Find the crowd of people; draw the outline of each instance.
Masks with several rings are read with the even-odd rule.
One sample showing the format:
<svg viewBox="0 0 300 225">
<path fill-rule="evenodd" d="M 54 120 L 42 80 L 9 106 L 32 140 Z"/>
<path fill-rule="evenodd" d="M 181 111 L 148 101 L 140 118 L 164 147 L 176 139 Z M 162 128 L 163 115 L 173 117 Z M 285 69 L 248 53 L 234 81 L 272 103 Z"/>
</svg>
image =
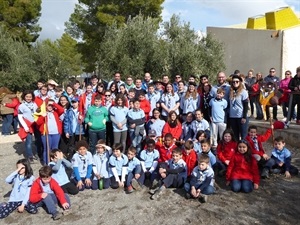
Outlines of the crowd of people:
<svg viewBox="0 0 300 225">
<path fill-rule="evenodd" d="M 292 79 L 290 70 L 285 72 L 285 79 L 281 80 L 275 76 L 276 69 L 271 68 L 269 75 L 263 78 L 261 72 L 254 77 L 251 69 L 246 77 L 237 70 L 228 79 L 224 72 L 217 73 L 217 85 L 211 85 L 208 75 L 201 75 L 199 84 L 196 84 L 196 77 L 191 75 L 186 83 L 179 74 L 172 83 L 166 74 L 160 80 L 152 81 L 150 73 L 145 74 L 144 79 L 127 77 L 125 81 L 121 81 L 121 74 L 117 72 L 111 82 L 100 81 L 96 75 L 91 76 L 89 83 L 82 86 L 77 80 L 63 88 L 52 79 L 46 82 L 38 81 L 36 91 L 23 91 L 21 102 L 15 97 L 6 102 L 2 102 L 2 106 L 13 110 L 10 116 L 4 113 L 2 135 L 9 135 L 13 118 L 17 119 L 20 125 L 18 133 L 25 144 L 25 158 L 16 163 L 18 169 L 7 177 L 6 182 L 14 184 L 8 203 L 0 204 L 0 218 L 4 218 L 16 209 L 20 212 L 26 210 L 30 213 L 36 213 L 38 207 L 45 205 L 47 211 L 55 220 L 62 217 L 55 205 L 59 202 L 66 214 L 71 205 L 69 195 L 74 195 L 86 189 L 124 188 L 128 194 L 140 190 L 146 185 L 150 188 L 151 199 L 156 200 L 168 187 L 183 188 L 186 192 L 186 198 L 197 198 L 202 202 L 207 202 L 207 196 L 215 192 L 214 184 L 216 175 L 225 177 L 227 183 L 235 193 L 242 191 L 247 193 L 259 188 L 260 178 L 269 178 L 270 173 L 282 173 L 288 178 L 299 173 L 298 169 L 291 165 L 291 152 L 286 148 L 284 139 L 278 136 L 274 140 L 274 148 L 270 156 L 265 153 L 262 144 L 270 138 L 272 126 L 264 135 L 259 135 L 256 126 L 249 126 L 248 106 L 250 105 L 250 116 L 254 117 L 254 107 L 256 107 L 256 119 L 262 119 L 262 111 L 259 101 L 257 85 L 264 81 L 273 83 L 282 89 L 284 94 L 280 102 L 284 109 L 284 117 L 287 117 L 287 102 L 291 91 L 299 93 L 300 83 L 300 66 Z M 39 160 L 42 165 L 38 178 L 34 179 L 30 164 Z M 300 124 L 299 98 L 295 95 L 292 110 L 297 105 L 297 124 Z M 273 118 L 277 120 L 277 109 L 273 106 Z M 36 155 L 32 149 L 33 139 L 36 147 Z"/>
</svg>

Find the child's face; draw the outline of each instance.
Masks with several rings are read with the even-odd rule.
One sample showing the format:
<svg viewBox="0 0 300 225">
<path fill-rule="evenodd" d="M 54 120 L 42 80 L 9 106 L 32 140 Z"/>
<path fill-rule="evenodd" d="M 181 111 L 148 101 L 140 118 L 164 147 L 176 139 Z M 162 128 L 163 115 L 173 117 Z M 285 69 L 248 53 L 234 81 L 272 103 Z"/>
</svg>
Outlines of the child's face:
<svg viewBox="0 0 300 225">
<path fill-rule="evenodd" d="M 154 93 L 155 90 L 153 86 L 150 86 L 148 89 L 149 93 Z"/>
<path fill-rule="evenodd" d="M 94 105 L 97 107 L 100 107 L 101 105 L 101 100 L 99 99 L 95 99 Z"/>
<path fill-rule="evenodd" d="M 177 117 L 178 116 L 174 113 L 172 113 L 171 118 L 172 121 L 175 121 Z"/>
<path fill-rule="evenodd" d="M 155 145 L 153 144 L 148 144 L 147 146 L 147 150 L 150 152 L 154 151 L 155 147 Z"/>
<path fill-rule="evenodd" d="M 33 98 L 31 93 L 28 94 L 24 96 L 26 97 L 24 97 L 26 102 L 31 102 Z"/>
<path fill-rule="evenodd" d="M 75 109 L 77 109 L 79 104 L 77 101 L 72 101 L 72 107 Z"/>
<path fill-rule="evenodd" d="M 228 133 L 225 133 L 223 137 L 224 141 L 226 142 L 230 142 L 232 140 L 232 136 Z"/>
<path fill-rule="evenodd" d="M 192 150 L 193 149 L 186 149 L 185 147 L 185 152 L 188 154 L 190 154 Z"/>
<path fill-rule="evenodd" d="M 25 166 L 21 163 L 20 163 L 16 165 L 18 172 L 19 175 L 24 175 L 25 173 Z"/>
<path fill-rule="evenodd" d="M 202 171 L 206 169 L 207 169 L 208 165 L 208 163 L 204 162 L 202 162 L 198 164 L 200 170 Z"/>
<path fill-rule="evenodd" d="M 136 155 L 134 152 L 130 151 L 128 151 L 127 156 L 129 160 L 133 159 Z"/>
<path fill-rule="evenodd" d="M 182 155 L 177 153 L 172 153 L 172 156 L 173 162 L 177 163 L 182 157 Z"/>
<path fill-rule="evenodd" d="M 97 146 L 96 149 L 97 153 L 103 154 L 104 153 L 106 149 L 102 146 Z"/>
<path fill-rule="evenodd" d="M 140 109 L 140 102 L 139 101 L 136 101 L 133 103 L 134 109 Z"/>
<path fill-rule="evenodd" d="M 279 150 L 281 151 L 281 149 L 282 151 L 285 145 L 285 143 L 281 141 L 277 142 L 278 141 L 274 141 L 274 147 Z"/>
<path fill-rule="evenodd" d="M 49 184 L 51 180 L 51 175 L 50 177 L 46 177 L 42 178 L 41 179 L 44 184 Z"/>
<path fill-rule="evenodd" d="M 82 146 L 78 149 L 78 153 L 83 156 L 86 155 L 87 151 L 87 148 L 83 146 Z"/>
<path fill-rule="evenodd" d="M 42 89 L 41 88 L 44 84 L 42 82 L 38 82 L 37 85 L 38 89 Z"/>
<path fill-rule="evenodd" d="M 218 99 L 222 99 L 224 97 L 224 93 L 222 91 L 221 93 L 217 93 L 217 97 Z"/>
<path fill-rule="evenodd" d="M 198 139 L 199 143 L 200 142 L 205 139 L 205 134 L 204 133 L 200 135 Z"/>
<path fill-rule="evenodd" d="M 202 120 L 203 116 L 201 112 L 199 111 L 198 110 L 195 114 L 196 120 L 199 120 L 197 121 Z"/>
<path fill-rule="evenodd" d="M 193 118 L 193 115 L 192 114 L 188 114 L 186 118 L 187 123 L 188 122 L 192 122 Z"/>
<path fill-rule="evenodd" d="M 131 99 L 135 97 L 135 93 L 133 92 L 129 92 L 128 95 L 129 98 Z"/>
<path fill-rule="evenodd" d="M 53 111 L 53 107 L 51 103 L 48 103 L 47 108 L 48 113 L 49 112 Z"/>
<path fill-rule="evenodd" d="M 93 90 L 92 86 L 88 85 L 86 88 L 86 92 L 89 93 L 91 93 Z"/>
<path fill-rule="evenodd" d="M 117 101 L 117 105 L 122 106 L 123 105 L 123 101 L 120 97 Z"/>
<path fill-rule="evenodd" d="M 255 129 L 250 129 L 248 133 L 248 135 L 252 138 L 257 136 L 257 130 Z"/>
<path fill-rule="evenodd" d="M 113 155 L 116 157 L 120 157 L 122 153 L 121 152 L 119 149 L 115 149 L 114 151 L 113 149 Z"/>
<path fill-rule="evenodd" d="M 209 152 L 210 148 L 210 147 L 211 146 L 206 143 L 201 143 L 201 146 L 202 152 L 206 153 Z"/>
<path fill-rule="evenodd" d="M 238 146 L 238 152 L 242 153 L 240 154 L 245 154 L 248 150 L 248 148 L 246 144 L 244 143 L 239 143 Z"/>
<path fill-rule="evenodd" d="M 56 91 L 55 94 L 55 95 L 58 99 L 62 94 L 62 91 Z"/>
<path fill-rule="evenodd" d="M 164 145 L 167 147 L 171 146 L 173 140 L 169 137 L 168 137 L 164 139 Z"/>
</svg>

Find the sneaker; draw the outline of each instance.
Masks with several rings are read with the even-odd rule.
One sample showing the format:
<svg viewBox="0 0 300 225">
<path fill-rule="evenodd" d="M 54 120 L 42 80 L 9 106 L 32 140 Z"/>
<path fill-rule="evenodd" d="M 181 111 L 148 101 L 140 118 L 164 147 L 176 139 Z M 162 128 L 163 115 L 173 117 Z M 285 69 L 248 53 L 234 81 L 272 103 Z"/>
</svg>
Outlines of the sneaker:
<svg viewBox="0 0 300 225">
<path fill-rule="evenodd" d="M 206 203 L 208 199 L 208 196 L 203 194 L 200 194 L 199 199 L 200 202 L 202 203 Z"/>
<path fill-rule="evenodd" d="M 186 200 L 187 199 L 190 199 L 191 198 L 191 194 L 187 192 L 185 195 Z"/>
<path fill-rule="evenodd" d="M 264 168 L 261 174 L 261 176 L 263 179 L 268 178 L 269 178 L 269 170 L 266 168 Z"/>
<path fill-rule="evenodd" d="M 0 202 L 0 208 L 4 207 L 8 204 L 6 202 Z"/>
<path fill-rule="evenodd" d="M 131 185 L 127 187 L 127 193 L 129 194 L 133 192 L 134 191 L 132 186 Z"/>
<path fill-rule="evenodd" d="M 34 162 L 34 159 L 35 158 L 31 157 L 28 159 L 31 164 L 35 163 Z"/>
<path fill-rule="evenodd" d="M 159 181 L 155 179 L 155 181 L 154 179 L 151 187 L 151 189 L 157 189 L 155 188 L 159 187 Z"/>
<path fill-rule="evenodd" d="M 150 198 L 153 200 L 157 200 L 164 191 L 166 189 L 165 186 L 161 186 Z"/>
<path fill-rule="evenodd" d="M 62 217 L 62 213 L 57 212 L 57 213 L 52 216 L 53 220 L 58 220 Z"/>
<path fill-rule="evenodd" d="M 221 178 L 222 177 L 226 174 L 226 169 L 223 169 L 219 171 L 218 174 Z"/>
<path fill-rule="evenodd" d="M 136 179 L 133 179 L 131 183 L 132 183 L 132 186 L 135 190 L 140 191 L 141 190 L 141 186 Z"/>
<path fill-rule="evenodd" d="M 281 169 L 275 168 L 276 169 L 271 169 L 270 172 L 274 174 L 280 174 L 281 173 Z"/>
<path fill-rule="evenodd" d="M 71 211 L 70 209 L 67 209 L 63 210 L 62 214 L 64 215 L 68 215 L 72 212 Z"/>
<path fill-rule="evenodd" d="M 159 187 L 157 187 L 153 189 L 150 189 L 149 193 L 152 195 L 153 195 L 158 191 Z"/>
</svg>

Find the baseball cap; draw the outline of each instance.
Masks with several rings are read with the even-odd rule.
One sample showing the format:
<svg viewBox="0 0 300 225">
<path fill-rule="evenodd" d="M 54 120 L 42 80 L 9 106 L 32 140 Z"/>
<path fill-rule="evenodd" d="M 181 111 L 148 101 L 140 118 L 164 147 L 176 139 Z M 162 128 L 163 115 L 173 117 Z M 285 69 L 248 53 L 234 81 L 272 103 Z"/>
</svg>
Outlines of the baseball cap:
<svg viewBox="0 0 300 225">
<path fill-rule="evenodd" d="M 148 132 L 148 136 L 155 136 L 156 138 L 156 134 L 157 135 L 155 130 L 151 130 Z"/>
</svg>

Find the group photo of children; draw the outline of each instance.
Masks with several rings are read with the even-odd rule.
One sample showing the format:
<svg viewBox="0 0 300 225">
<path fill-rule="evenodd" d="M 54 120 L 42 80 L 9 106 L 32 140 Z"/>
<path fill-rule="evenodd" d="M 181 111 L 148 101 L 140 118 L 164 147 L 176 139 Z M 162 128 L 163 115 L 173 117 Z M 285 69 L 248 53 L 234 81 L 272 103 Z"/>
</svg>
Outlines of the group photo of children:
<svg viewBox="0 0 300 225">
<path fill-rule="evenodd" d="M 135 78 L 131 76 L 122 77 L 120 72 L 116 72 L 112 80 L 107 82 L 94 75 L 83 81 L 75 80 L 63 86 L 51 79 L 37 81 L 35 90 L 24 90 L 19 96 L 12 94 L 1 101 L 1 108 L 5 108 L 6 114 L 2 114 L 2 133 L 3 139 L 17 132 L 25 149 L 24 156 L 17 161 L 11 173 L 6 175 L 5 182 L 12 185 L 9 200 L 0 204 L 0 219 L 4 218 L 16 210 L 20 213 L 26 211 L 32 215 L 43 209 L 56 221 L 72 211 L 72 196 L 79 195 L 88 189 L 95 191 L 106 189 L 122 189 L 127 195 L 145 190 L 149 198 L 154 201 L 162 200 L 167 188 L 182 189 L 182 198 L 196 200 L 203 204 L 209 201 L 210 195 L 217 194 L 219 186 L 229 186 L 227 191 L 249 193 L 260 188 L 261 179 L 269 179 L 274 174 L 280 174 L 288 179 L 298 175 L 298 168 L 292 164 L 292 153 L 286 146 L 286 141 L 283 136 L 274 135 L 274 129 L 287 128 L 294 119 L 296 125 L 300 125 L 300 102 L 297 95 L 289 109 L 289 93 L 300 90 L 300 67 L 297 67 L 295 76 L 290 70 L 286 71 L 284 79 L 276 75 L 276 68 L 270 68 L 269 74 L 264 76 L 259 72 L 255 75 L 251 68 L 245 75 L 237 70 L 230 76 L 226 76 L 224 72 L 218 72 L 216 79 L 216 84 L 212 84 L 210 75 L 190 76 L 186 82 L 179 73 L 171 79 L 167 74 L 156 80 L 152 80 L 150 72 L 145 73 L 143 78 Z M 263 83 L 275 85 L 282 92 L 277 105 L 263 107 L 260 102 L 260 88 Z M 266 119 L 269 127 L 263 130 L 249 121 L 251 119 L 259 121 Z M 283 119 L 278 120 L 277 107 L 282 107 Z M 272 149 L 264 149 L 263 142 L 272 142 Z M 34 177 L 32 166 L 37 164 L 40 168 Z"/>
</svg>

